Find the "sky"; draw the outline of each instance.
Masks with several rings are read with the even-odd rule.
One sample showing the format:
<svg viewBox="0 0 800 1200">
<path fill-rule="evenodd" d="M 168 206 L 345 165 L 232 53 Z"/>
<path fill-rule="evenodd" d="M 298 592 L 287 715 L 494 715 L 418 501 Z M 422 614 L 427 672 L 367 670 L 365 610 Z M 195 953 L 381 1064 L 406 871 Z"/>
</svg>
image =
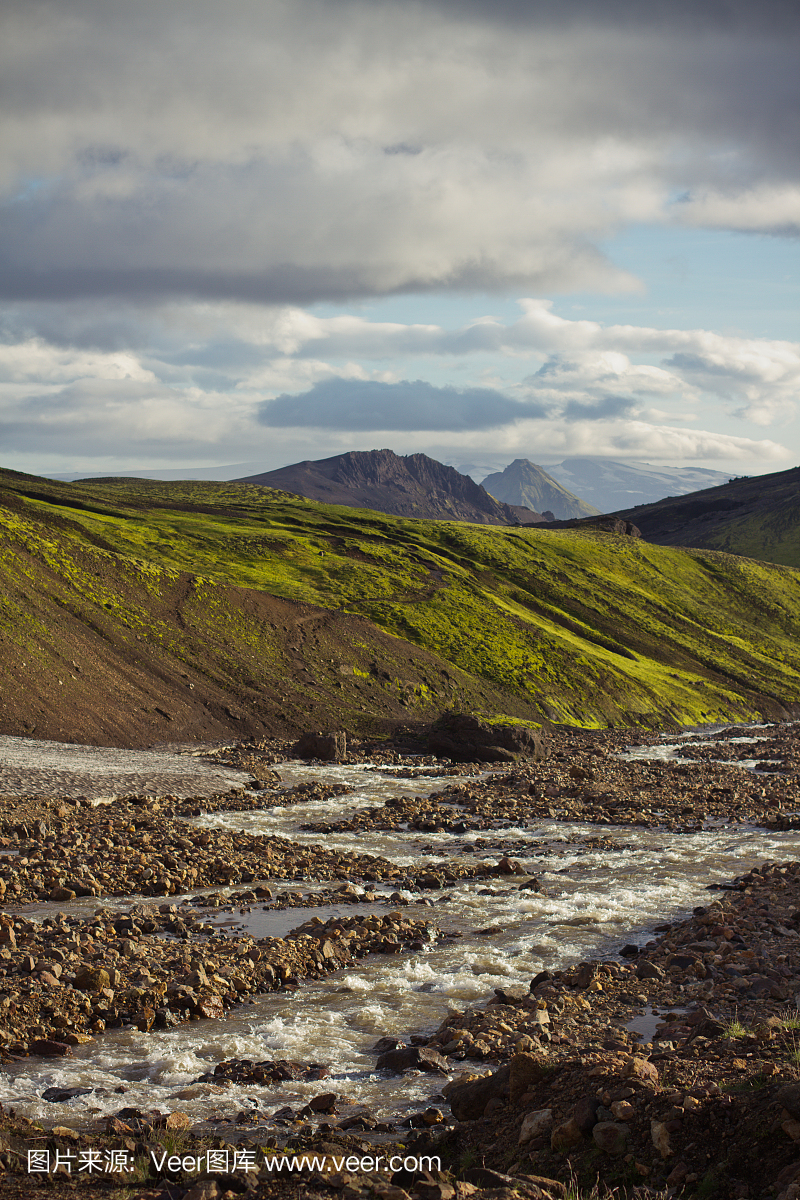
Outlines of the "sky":
<svg viewBox="0 0 800 1200">
<path fill-rule="evenodd" d="M 0 121 L 0 465 L 37 473 L 175 468 L 257 461 L 266 471 L 298 460 L 379 447 L 496 469 L 518 457 L 548 464 L 581 454 L 757 475 L 800 464 L 800 71 L 800 8 L 783 0 L 495 0 L 136 0 L 5 0 L 0 18 Z"/>
</svg>

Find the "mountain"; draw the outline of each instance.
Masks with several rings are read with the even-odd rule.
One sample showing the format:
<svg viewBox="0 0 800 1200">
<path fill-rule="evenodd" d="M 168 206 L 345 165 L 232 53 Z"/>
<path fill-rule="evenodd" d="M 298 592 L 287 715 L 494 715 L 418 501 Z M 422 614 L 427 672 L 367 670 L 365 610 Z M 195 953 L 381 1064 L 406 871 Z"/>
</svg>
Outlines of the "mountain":
<svg viewBox="0 0 800 1200">
<path fill-rule="evenodd" d="M 111 479 L 67 484 L 0 470 L 0 733 L 110 744 L 135 745 L 340 728 L 371 736 L 408 723 L 422 724 L 453 708 L 497 720 L 602 726 L 692 724 L 800 714 L 800 571 L 707 550 L 676 549 L 582 524 L 577 529 L 517 528 L 402 518 L 316 502 L 249 484 Z"/>
<path fill-rule="evenodd" d="M 540 467 L 526 459 L 516 459 L 501 472 L 488 475 L 481 485 L 493 496 L 499 500 L 512 505 L 522 505 L 542 513 L 551 512 L 556 519 L 580 518 L 598 514 L 600 510 L 575 496 L 549 475 Z"/>
<path fill-rule="evenodd" d="M 455 520 L 494 525 L 526 524 L 544 520 L 538 512 L 530 512 L 530 520 L 521 521 L 520 514 L 507 505 L 497 500 L 471 478 L 423 454 L 400 457 L 389 449 L 351 452 L 321 460 L 308 460 L 272 471 L 245 477 L 237 481 L 280 489 L 323 503 L 370 509 L 397 516 L 441 520 Z"/>
<path fill-rule="evenodd" d="M 726 483 L 730 474 L 711 470 L 696 468 L 653 467 L 649 464 L 629 461 L 621 462 L 599 457 L 567 458 L 558 464 L 545 466 L 552 478 L 601 512 L 610 513 L 636 505 L 652 503 L 669 496 L 677 496 Z"/>
<path fill-rule="evenodd" d="M 800 566 L 800 467 L 781 472 L 732 480 L 720 486 L 678 497 L 671 497 L 649 505 L 625 510 L 613 515 L 633 521 L 647 540 L 658 544 L 713 548 L 734 554 L 796 567 Z"/>
</svg>

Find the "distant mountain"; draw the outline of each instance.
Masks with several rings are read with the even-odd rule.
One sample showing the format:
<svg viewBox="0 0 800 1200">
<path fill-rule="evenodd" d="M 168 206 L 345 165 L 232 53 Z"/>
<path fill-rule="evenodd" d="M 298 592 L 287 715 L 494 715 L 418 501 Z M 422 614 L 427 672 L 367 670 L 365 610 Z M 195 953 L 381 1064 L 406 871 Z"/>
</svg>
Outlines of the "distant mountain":
<svg viewBox="0 0 800 1200">
<path fill-rule="evenodd" d="M 442 520 L 456 520 L 493 525 L 534 524 L 545 520 L 538 512 L 530 512 L 527 520 L 510 506 L 497 500 L 471 478 L 423 454 L 400 457 L 389 449 L 351 452 L 321 460 L 308 460 L 272 471 L 245 477 L 236 481 L 257 484 L 297 494 L 319 502 L 371 509 L 397 516 Z"/>
<path fill-rule="evenodd" d="M 728 482 L 729 474 L 711 470 L 696 468 L 653 467 L 649 464 L 637 462 L 622 462 L 599 457 L 566 458 L 559 464 L 546 466 L 546 470 L 552 478 L 601 512 L 610 513 L 636 505 L 653 503 L 669 496 L 679 496 L 698 490 L 718 486 Z"/>
<path fill-rule="evenodd" d="M 719 549 L 742 556 L 800 568 L 800 467 L 786 471 L 730 481 L 721 486 L 678 497 L 668 498 L 647 506 L 624 510 L 614 515 L 634 522 L 646 540 L 663 545 Z"/>
<path fill-rule="evenodd" d="M 501 472 L 492 474 L 483 479 L 482 486 L 495 498 L 511 505 L 521 505 L 543 513 L 550 510 L 556 519 L 580 518 L 598 514 L 600 510 L 575 496 L 537 465 L 526 459 L 516 459 Z"/>
</svg>

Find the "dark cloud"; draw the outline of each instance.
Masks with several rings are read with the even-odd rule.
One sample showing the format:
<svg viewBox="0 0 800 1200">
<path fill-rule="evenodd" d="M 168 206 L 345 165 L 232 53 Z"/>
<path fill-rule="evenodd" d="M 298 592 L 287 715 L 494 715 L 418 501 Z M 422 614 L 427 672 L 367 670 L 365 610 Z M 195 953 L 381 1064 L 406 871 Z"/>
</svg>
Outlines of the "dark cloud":
<svg viewBox="0 0 800 1200">
<path fill-rule="evenodd" d="M 302 426 L 354 431 L 385 430 L 409 431 L 422 430 L 455 432 L 495 428 L 525 418 L 546 416 L 545 410 L 536 403 L 518 404 L 494 389 L 437 387 L 421 380 L 390 383 L 334 378 L 317 383 L 307 392 L 300 395 L 283 395 L 260 406 L 259 421 L 266 425 L 276 427 Z"/>
<path fill-rule="evenodd" d="M 122 0 L 8 0 L 0 46 L 4 143 L 0 177 L 0 295 L 12 299 L 195 297 L 296 304 L 430 290 L 619 290 L 631 280 L 606 261 L 597 247 L 635 212 L 641 220 L 677 220 L 717 227 L 791 233 L 800 183 L 798 9 L 795 2 L 738 0 L 469 0 L 313 0 L 126 2 Z M 689 198 L 668 206 L 670 194 Z"/>
</svg>

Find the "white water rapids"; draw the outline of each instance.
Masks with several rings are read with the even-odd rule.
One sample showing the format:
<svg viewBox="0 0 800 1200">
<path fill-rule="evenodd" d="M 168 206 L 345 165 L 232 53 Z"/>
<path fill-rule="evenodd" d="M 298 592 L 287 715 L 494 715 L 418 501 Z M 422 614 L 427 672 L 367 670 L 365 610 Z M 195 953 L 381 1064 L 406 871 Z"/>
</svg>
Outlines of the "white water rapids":
<svg viewBox="0 0 800 1200">
<path fill-rule="evenodd" d="M 301 824 L 335 817 L 383 802 L 388 795 L 425 795 L 448 786 L 450 779 L 399 779 L 357 766 L 310 766 L 293 762 L 277 766 L 286 787 L 308 779 L 345 783 L 355 791 L 326 801 L 247 812 L 210 814 L 195 823 L 282 835 L 304 843 L 382 855 L 398 863 L 427 862 L 468 853 L 471 860 L 513 855 L 543 884 L 544 894 L 519 890 L 520 876 L 463 882 L 402 910 L 463 935 L 413 954 L 373 957 L 318 982 L 303 982 L 299 991 L 266 996 L 241 1006 L 219 1022 L 198 1022 L 148 1034 L 128 1030 L 109 1032 L 64 1060 L 31 1059 L 8 1065 L 0 1080 L 0 1101 L 31 1117 L 78 1125 L 125 1106 L 185 1111 L 196 1121 L 233 1120 L 237 1112 L 256 1108 L 266 1116 L 286 1104 L 297 1107 L 321 1091 L 335 1091 L 387 1118 L 425 1106 L 444 1080 L 426 1075 L 391 1078 L 377 1072 L 371 1047 L 380 1036 L 431 1032 L 449 1011 L 486 1000 L 495 986 L 522 995 L 536 972 L 594 956 L 614 956 L 625 942 L 649 940 L 654 924 L 674 919 L 709 899 L 707 885 L 728 879 L 767 859 L 791 859 L 800 851 L 800 832 L 772 833 L 742 827 L 688 834 L 535 820 L 509 828 L 466 833 L 360 832 L 319 835 L 299 830 Z M 227 1058 L 282 1058 L 330 1065 L 330 1078 L 313 1083 L 288 1083 L 269 1088 L 192 1084 L 193 1080 Z M 257 906 L 241 919 L 256 936 L 285 933 L 308 917 L 307 911 L 262 912 Z M 40 1093 L 52 1086 L 101 1089 L 59 1105 L 42 1101 Z M 36 920 L 53 908 L 89 914 L 105 901 L 90 899 L 71 906 L 28 905 L 25 913 Z M 361 909 L 345 903 L 338 908 L 312 910 L 324 919 L 334 911 L 348 916 Z M 634 752 L 641 758 L 659 755 L 659 747 L 640 747 Z M 588 846 L 599 835 L 613 843 L 613 849 Z M 298 887 L 282 880 L 276 888 Z"/>
</svg>

